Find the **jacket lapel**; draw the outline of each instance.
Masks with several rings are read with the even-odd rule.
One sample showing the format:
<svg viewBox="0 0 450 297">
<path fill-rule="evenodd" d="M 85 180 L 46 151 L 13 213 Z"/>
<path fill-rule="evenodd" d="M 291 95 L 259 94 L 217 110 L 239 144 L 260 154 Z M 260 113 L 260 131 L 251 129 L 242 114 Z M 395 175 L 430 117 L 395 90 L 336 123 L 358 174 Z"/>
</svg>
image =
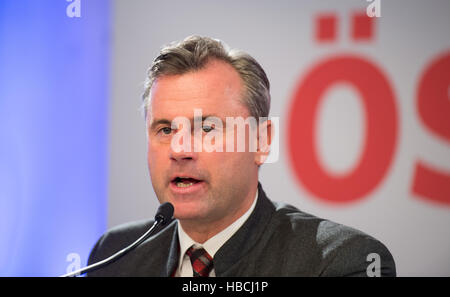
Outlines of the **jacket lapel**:
<svg viewBox="0 0 450 297">
<path fill-rule="evenodd" d="M 257 243 L 266 230 L 271 217 L 275 211 L 275 207 L 265 194 L 260 183 L 258 183 L 258 198 L 255 208 L 250 216 L 241 228 L 218 250 L 213 259 L 216 276 L 234 276 L 238 275 L 239 268 L 242 267 L 242 263 L 239 263 Z"/>
<path fill-rule="evenodd" d="M 166 265 L 164 269 L 163 276 L 167 276 L 169 277 L 174 276 L 178 265 L 180 249 L 179 247 L 178 230 L 177 232 L 178 225 L 178 221 L 175 225 L 174 231 L 173 231 L 171 243 L 169 249 L 168 260 Z"/>
</svg>

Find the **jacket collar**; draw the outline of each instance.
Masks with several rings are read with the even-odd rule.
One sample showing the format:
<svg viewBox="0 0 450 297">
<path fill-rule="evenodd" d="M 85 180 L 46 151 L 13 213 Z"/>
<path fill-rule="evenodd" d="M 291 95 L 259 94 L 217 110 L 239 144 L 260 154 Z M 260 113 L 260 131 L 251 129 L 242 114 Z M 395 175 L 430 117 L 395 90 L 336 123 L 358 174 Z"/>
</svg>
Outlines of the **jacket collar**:
<svg viewBox="0 0 450 297">
<path fill-rule="evenodd" d="M 219 249 L 213 259 L 216 276 L 232 276 L 232 271 L 234 271 L 239 264 L 238 262 L 255 246 L 266 229 L 271 217 L 275 211 L 275 207 L 267 197 L 260 183 L 258 183 L 258 198 L 255 208 L 250 216 L 240 229 Z"/>
<path fill-rule="evenodd" d="M 168 260 L 163 274 L 166 276 L 174 276 L 178 265 L 180 250 L 178 236 L 178 223 L 175 224 L 175 225 L 169 250 Z"/>
</svg>

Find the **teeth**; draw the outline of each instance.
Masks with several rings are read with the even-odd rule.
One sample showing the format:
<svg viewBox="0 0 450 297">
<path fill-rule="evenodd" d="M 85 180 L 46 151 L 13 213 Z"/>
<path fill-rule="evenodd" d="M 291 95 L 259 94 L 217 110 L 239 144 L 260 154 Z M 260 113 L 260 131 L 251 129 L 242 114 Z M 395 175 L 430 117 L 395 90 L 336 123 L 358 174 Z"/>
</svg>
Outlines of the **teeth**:
<svg viewBox="0 0 450 297">
<path fill-rule="evenodd" d="M 178 186 L 176 187 L 188 187 L 193 185 L 192 181 L 191 183 L 187 183 L 187 184 L 182 182 L 178 182 L 176 185 Z"/>
</svg>

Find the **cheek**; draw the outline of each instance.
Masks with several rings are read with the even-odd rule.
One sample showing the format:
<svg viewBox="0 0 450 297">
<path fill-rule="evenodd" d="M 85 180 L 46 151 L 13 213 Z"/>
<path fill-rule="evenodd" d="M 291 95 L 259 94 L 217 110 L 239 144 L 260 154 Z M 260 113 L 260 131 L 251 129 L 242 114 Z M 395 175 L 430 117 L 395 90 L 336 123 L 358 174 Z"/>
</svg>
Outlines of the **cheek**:
<svg viewBox="0 0 450 297">
<path fill-rule="evenodd" d="M 254 164 L 253 159 L 255 153 L 243 152 L 215 152 L 211 153 L 205 153 L 203 160 L 205 166 L 210 172 L 212 176 L 217 178 L 216 182 L 218 181 L 222 183 L 228 180 L 233 180 L 249 174 L 249 171 Z"/>
<path fill-rule="evenodd" d="M 164 165 L 165 164 L 167 164 L 167 160 L 162 160 L 165 155 L 164 151 L 162 146 L 158 146 L 154 145 L 153 146 L 151 142 L 148 143 L 147 154 L 147 160 L 148 168 L 150 171 L 150 175 L 152 171 L 159 172 Z"/>
<path fill-rule="evenodd" d="M 164 199 L 165 195 L 164 193 L 166 184 L 165 173 L 168 169 L 166 167 L 168 163 L 167 160 L 163 160 L 162 155 L 163 155 L 161 151 L 151 147 L 151 145 L 148 145 L 147 160 L 148 170 L 150 175 L 150 179 L 154 190 L 160 202 L 165 202 L 160 199 Z"/>
<path fill-rule="evenodd" d="M 147 147 L 147 161 L 149 169 L 150 169 L 154 166 L 155 162 L 155 152 L 150 143 L 149 143 Z"/>
</svg>

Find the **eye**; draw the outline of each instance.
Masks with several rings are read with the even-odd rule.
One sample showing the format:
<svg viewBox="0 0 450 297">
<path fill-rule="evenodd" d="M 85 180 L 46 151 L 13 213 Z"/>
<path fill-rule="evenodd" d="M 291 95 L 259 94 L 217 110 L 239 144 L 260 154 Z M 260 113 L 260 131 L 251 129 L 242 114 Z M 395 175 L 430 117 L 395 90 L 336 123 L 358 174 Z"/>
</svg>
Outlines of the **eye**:
<svg viewBox="0 0 450 297">
<path fill-rule="evenodd" d="M 159 132 L 161 132 L 165 135 L 170 135 L 172 131 L 173 130 L 169 127 L 164 127 L 160 129 Z"/>
<path fill-rule="evenodd" d="M 213 130 L 215 128 L 211 125 L 203 125 L 202 128 L 203 131 L 207 133 Z"/>
</svg>

